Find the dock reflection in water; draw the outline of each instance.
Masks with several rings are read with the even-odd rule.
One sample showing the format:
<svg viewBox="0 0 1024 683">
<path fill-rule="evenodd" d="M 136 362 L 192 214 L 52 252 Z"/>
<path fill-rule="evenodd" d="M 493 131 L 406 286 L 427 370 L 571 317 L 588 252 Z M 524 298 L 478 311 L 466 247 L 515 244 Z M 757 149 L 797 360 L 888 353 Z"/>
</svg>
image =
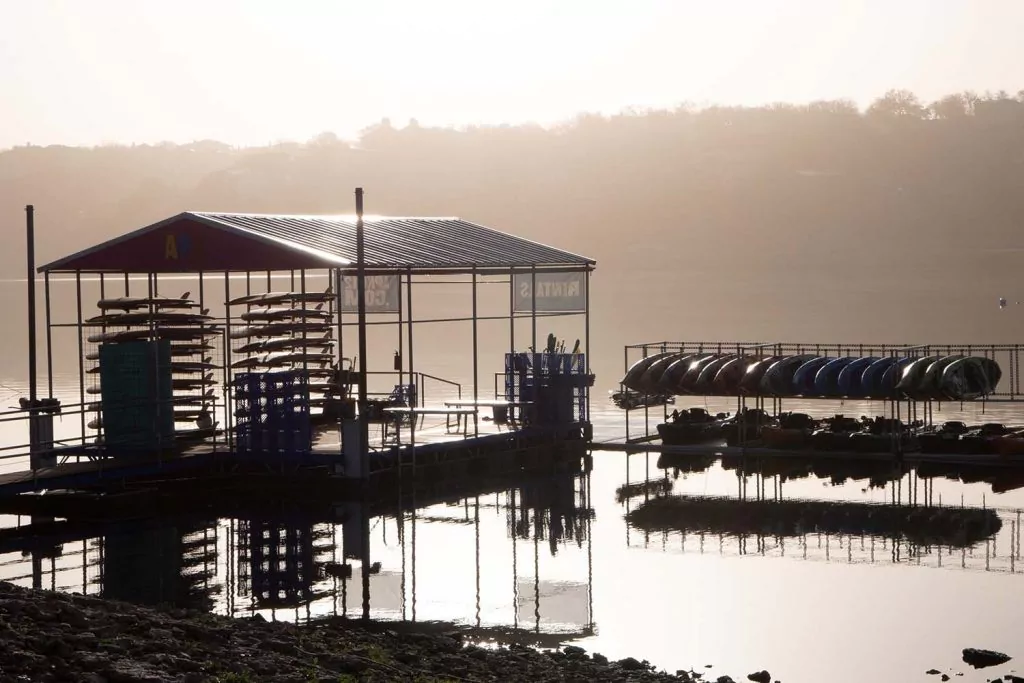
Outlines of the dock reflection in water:
<svg viewBox="0 0 1024 683">
<path fill-rule="evenodd" d="M 333 616 L 355 618 L 362 616 L 361 558 L 362 534 L 370 535 L 370 616 L 375 619 L 429 622 L 442 629 L 464 628 L 470 638 L 552 645 L 594 634 L 592 592 L 589 474 L 566 474 L 529 479 L 507 489 L 491 490 L 437 504 L 380 514 L 375 503 L 372 518 L 361 503 L 343 502 L 310 510 L 283 503 L 213 521 L 185 517 L 126 522 L 55 521 L 7 516 L 0 531 L 0 578 L 22 585 L 99 595 L 142 604 L 170 604 L 238 616 L 261 614 L 269 620 L 303 621 Z M 562 561 L 567 549 L 576 556 Z"/>
<path fill-rule="evenodd" d="M 658 455 L 652 471 L 650 454 L 642 454 L 644 480 L 628 482 L 617 489 L 617 498 L 625 507 L 627 545 L 633 545 L 631 533 L 640 532 L 645 548 L 658 538 L 664 550 L 688 552 L 790 557 L 864 563 L 882 562 L 1017 573 L 1020 560 L 1021 509 L 977 506 L 943 505 L 932 493 L 935 478 L 990 485 L 995 493 L 1024 486 L 1023 474 L 1012 470 L 973 469 L 965 466 L 918 465 L 910 468 L 890 462 L 850 462 L 797 457 L 772 459 Z M 866 485 L 862 490 L 885 489 L 888 500 L 866 502 L 783 497 L 784 483 L 813 478 L 838 488 L 854 481 Z M 676 482 L 690 474 L 704 473 L 717 465 L 723 471 L 736 474 L 736 497 L 677 492 Z"/>
</svg>

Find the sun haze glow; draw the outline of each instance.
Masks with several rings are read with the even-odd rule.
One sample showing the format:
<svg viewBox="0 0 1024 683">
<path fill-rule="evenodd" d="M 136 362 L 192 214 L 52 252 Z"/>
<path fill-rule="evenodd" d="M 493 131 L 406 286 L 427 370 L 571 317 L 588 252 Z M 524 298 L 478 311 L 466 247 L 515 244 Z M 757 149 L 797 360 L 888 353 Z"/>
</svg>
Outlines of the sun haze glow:
<svg viewBox="0 0 1024 683">
<path fill-rule="evenodd" d="M 23 144 L 183 141 L 211 138 L 237 144 L 260 144 L 282 139 L 305 139 L 328 129 L 346 137 L 386 116 L 399 125 L 413 117 L 426 126 L 560 121 L 582 111 L 615 112 L 627 107 L 671 107 L 683 102 L 745 104 L 847 97 L 863 105 L 890 87 L 911 88 L 925 100 L 958 90 L 1019 89 L 1014 66 L 1024 62 L 1024 4 L 1014 0 L 800 0 L 534 1 L 503 3 L 464 0 L 343 2 L 338 0 L 180 0 L 170 3 L 129 0 L 0 0 L 0 86 L 3 96 L 0 148 Z"/>
</svg>

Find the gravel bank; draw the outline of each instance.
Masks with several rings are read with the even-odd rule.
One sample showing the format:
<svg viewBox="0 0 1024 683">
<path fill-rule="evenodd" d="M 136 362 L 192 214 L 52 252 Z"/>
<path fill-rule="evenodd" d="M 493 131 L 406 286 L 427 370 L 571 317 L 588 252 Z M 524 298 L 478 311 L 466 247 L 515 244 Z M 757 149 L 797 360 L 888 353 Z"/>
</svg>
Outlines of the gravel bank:
<svg viewBox="0 0 1024 683">
<path fill-rule="evenodd" d="M 690 675 L 682 671 L 675 675 L 654 671 L 644 663 L 631 659 L 609 662 L 598 654 L 590 655 L 579 648 L 567 647 L 556 653 L 542 653 L 528 648 L 486 649 L 463 645 L 457 637 L 393 632 L 380 625 L 367 629 L 352 621 L 303 626 L 252 619 L 235 619 L 182 610 L 159 610 L 85 596 L 24 589 L 0 581 L 0 679 L 7 681 L 84 681 L 88 683 L 158 681 L 241 683 L 245 681 L 319 682 L 374 681 L 532 681 L 691 681 Z"/>
</svg>

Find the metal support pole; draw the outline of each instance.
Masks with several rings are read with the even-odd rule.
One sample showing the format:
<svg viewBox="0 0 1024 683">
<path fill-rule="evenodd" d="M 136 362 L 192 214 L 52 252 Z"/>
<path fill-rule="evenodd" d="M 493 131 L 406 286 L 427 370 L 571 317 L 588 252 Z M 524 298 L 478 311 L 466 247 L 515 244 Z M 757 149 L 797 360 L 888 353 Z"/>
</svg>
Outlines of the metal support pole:
<svg viewBox="0 0 1024 683">
<path fill-rule="evenodd" d="M 510 401 L 517 401 L 518 397 L 511 383 L 512 374 L 515 370 L 514 362 L 515 346 L 515 273 L 514 268 L 510 268 L 509 273 L 509 349 L 510 359 L 509 364 L 505 368 L 505 373 L 504 399 Z M 510 405 L 508 417 L 512 424 L 519 420 L 519 415 L 515 405 Z"/>
<path fill-rule="evenodd" d="M 412 280 L 412 271 L 410 267 L 406 274 L 407 283 L 406 290 L 406 311 L 408 330 L 408 369 L 410 380 L 417 389 L 417 403 L 422 402 L 422 390 L 415 378 L 414 361 L 413 331 Z M 412 449 L 413 467 L 413 472 L 415 475 L 416 463 L 415 438 L 416 419 L 413 419 L 410 426 L 410 445 Z M 415 582 L 415 569 L 413 582 Z"/>
<path fill-rule="evenodd" d="M 536 266 L 531 266 L 531 345 L 530 368 L 532 392 L 528 399 L 533 402 L 530 413 L 530 422 L 533 423 L 540 418 L 536 410 L 540 388 L 539 384 L 542 369 L 536 366 L 541 357 L 537 348 L 537 321 L 536 298 Z"/>
<path fill-rule="evenodd" d="M 200 313 L 206 309 L 205 304 L 204 277 L 202 270 L 198 274 L 198 300 Z M 201 414 L 206 411 L 207 407 L 205 396 L 205 387 L 201 388 L 203 399 L 200 405 Z M 216 404 L 215 401 L 210 412 L 211 423 L 215 421 Z M 216 430 L 214 429 L 212 437 L 212 441 L 216 451 L 217 437 Z M 199 354 L 201 364 L 206 359 L 205 350 Z M 199 326 L 201 332 L 206 328 L 201 322 Z M 200 344 L 205 343 L 205 337 L 200 337 Z M 202 374 L 205 376 L 205 369 Z M 199 426 L 197 422 L 196 426 Z"/>
<path fill-rule="evenodd" d="M 80 407 L 80 416 L 81 438 L 82 445 L 85 445 L 86 438 L 85 373 L 84 363 L 85 359 L 83 331 L 83 321 L 81 275 L 80 271 L 75 271 L 76 293 L 76 301 L 77 315 L 76 328 L 78 340 L 79 389 Z"/>
<path fill-rule="evenodd" d="M 52 322 L 51 307 L 50 278 L 49 272 L 44 273 L 44 305 L 45 311 L 46 333 L 47 372 L 48 382 L 48 397 L 53 399 L 53 364 L 52 341 L 52 331 L 51 326 Z"/>
<path fill-rule="evenodd" d="M 363 188 L 355 188 L 356 215 L 357 291 L 359 370 L 359 395 L 360 470 L 365 482 L 369 470 L 367 402 L 367 357 L 365 282 L 365 253 L 363 211 Z M 368 620 L 370 615 L 369 572 L 369 543 L 368 534 L 363 533 L 362 538 L 362 568 L 363 618 Z"/>
<path fill-rule="evenodd" d="M 342 360 L 344 356 L 343 318 L 344 277 L 340 268 L 334 268 L 335 295 L 337 310 L 336 332 L 337 336 L 337 349 L 338 367 L 341 368 Z"/>
<path fill-rule="evenodd" d="M 584 370 L 585 374 L 589 375 L 591 359 L 590 350 L 590 330 L 591 326 L 590 309 L 590 281 L 592 271 L 588 268 L 586 272 L 585 281 L 585 315 L 584 348 L 585 363 Z M 584 390 L 585 391 L 586 423 L 591 423 L 591 390 L 590 383 L 586 382 Z"/>
<path fill-rule="evenodd" d="M 39 453 L 39 437 L 38 420 L 36 406 L 38 396 L 37 377 L 36 313 L 34 226 L 34 205 L 27 205 L 25 209 L 26 213 L 27 296 L 28 316 L 28 363 L 29 385 L 29 434 L 30 452 L 33 457 Z"/>
<path fill-rule="evenodd" d="M 477 273 L 475 265 L 472 272 L 472 332 L 473 354 L 473 392 L 474 408 L 479 400 L 479 393 L 478 389 L 479 381 L 478 335 L 478 324 L 477 317 L 478 311 L 477 288 Z M 478 412 L 474 412 L 474 436 L 479 436 L 479 423 Z"/>
<path fill-rule="evenodd" d="M 231 369 L 232 359 L 231 338 L 230 273 L 225 270 L 224 278 L 225 321 L 223 337 L 225 377 L 226 381 L 223 388 L 225 408 L 225 430 L 227 437 L 228 450 L 232 450 L 234 446 L 233 417 L 233 411 L 231 407 L 231 390 L 232 376 Z"/>
<path fill-rule="evenodd" d="M 537 352 L 537 338 L 536 293 L 536 267 L 532 265 L 531 270 L 531 324 L 532 350 L 535 355 Z M 534 374 L 536 378 L 536 371 Z"/>
<path fill-rule="evenodd" d="M 302 349 L 302 367 L 306 390 L 305 391 L 306 411 L 309 415 L 311 400 L 311 393 L 309 389 L 309 383 L 310 379 L 308 357 L 309 359 L 309 348 L 307 344 L 308 333 L 306 327 L 306 319 L 303 317 L 303 324 L 301 329 Z M 302 301 L 302 308 L 307 308 L 306 297 L 306 268 L 300 269 L 300 297 Z M 312 444 L 312 431 L 309 436 Z M 247 274 L 247 283 L 248 281 L 248 272 Z"/>
<path fill-rule="evenodd" d="M 404 386 L 404 368 L 403 349 L 404 345 L 403 338 L 403 326 L 404 322 L 403 313 L 403 309 L 401 276 L 396 273 L 395 276 L 398 281 L 398 347 L 398 358 L 399 360 L 397 369 L 398 373 L 398 382 L 399 386 Z M 412 377 L 409 382 L 412 383 Z"/>
</svg>

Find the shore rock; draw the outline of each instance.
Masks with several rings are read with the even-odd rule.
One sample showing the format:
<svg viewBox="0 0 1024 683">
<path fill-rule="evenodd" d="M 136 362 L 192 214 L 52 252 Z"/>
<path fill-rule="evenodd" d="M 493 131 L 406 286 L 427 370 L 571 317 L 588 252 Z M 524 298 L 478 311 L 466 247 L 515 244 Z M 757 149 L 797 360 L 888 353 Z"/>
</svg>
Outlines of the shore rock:
<svg viewBox="0 0 1024 683">
<path fill-rule="evenodd" d="M 583 649 L 573 646 L 547 654 L 523 647 L 489 649 L 472 646 L 445 635 L 396 632 L 381 624 L 336 620 L 305 626 L 254 619 L 237 619 L 181 610 L 165 611 L 91 597 L 25 589 L 0 581 L 0 668 L 6 681 L 169 681 L 181 683 L 215 680 L 258 681 L 423 681 L 446 680 L 555 682 L 560 681 L 631 681 L 652 683 L 690 681 L 690 676 L 655 671 L 648 662 L 630 658 L 611 663 L 598 653 L 588 657 Z"/>
<path fill-rule="evenodd" d="M 1012 658 L 1006 654 L 984 649 L 966 648 L 962 652 L 962 657 L 964 662 L 976 668 L 982 668 L 999 665 L 1010 661 Z"/>
<path fill-rule="evenodd" d="M 748 680 L 753 681 L 756 683 L 771 683 L 772 678 L 769 672 L 764 670 L 758 672 L 752 673 L 747 676 Z"/>
</svg>

